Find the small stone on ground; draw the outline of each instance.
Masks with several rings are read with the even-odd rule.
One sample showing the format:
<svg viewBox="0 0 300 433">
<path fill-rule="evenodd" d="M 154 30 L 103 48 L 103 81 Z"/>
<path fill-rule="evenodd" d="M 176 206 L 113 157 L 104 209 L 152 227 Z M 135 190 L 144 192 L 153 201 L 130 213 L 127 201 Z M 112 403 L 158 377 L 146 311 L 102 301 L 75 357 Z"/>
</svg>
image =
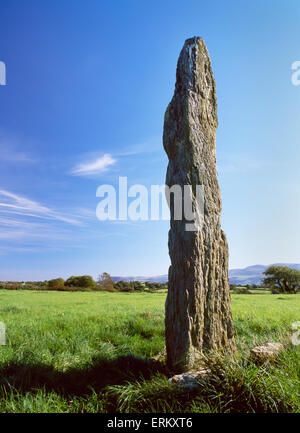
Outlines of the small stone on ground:
<svg viewBox="0 0 300 433">
<path fill-rule="evenodd" d="M 268 342 L 263 345 L 259 346 L 257 346 L 251 349 L 250 354 L 251 359 L 256 362 L 263 362 L 269 360 L 275 360 L 278 355 L 283 348 L 283 345 L 280 343 Z"/>
<path fill-rule="evenodd" d="M 203 369 L 198 371 L 192 372 L 188 372 L 176 375 L 167 380 L 169 381 L 167 382 L 172 383 L 186 388 L 189 390 L 197 388 L 199 385 L 198 380 L 204 378 L 211 373 L 211 372 L 212 371 Z"/>
</svg>

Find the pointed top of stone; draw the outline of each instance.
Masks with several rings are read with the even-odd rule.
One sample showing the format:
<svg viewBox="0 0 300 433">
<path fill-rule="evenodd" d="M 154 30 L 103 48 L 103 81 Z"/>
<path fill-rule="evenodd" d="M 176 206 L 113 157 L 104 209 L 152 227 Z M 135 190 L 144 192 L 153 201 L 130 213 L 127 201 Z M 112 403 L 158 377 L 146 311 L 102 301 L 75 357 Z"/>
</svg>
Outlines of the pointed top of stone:
<svg viewBox="0 0 300 433">
<path fill-rule="evenodd" d="M 193 93 L 198 101 L 198 105 L 201 101 L 204 103 L 199 106 L 203 107 L 204 111 L 208 110 L 205 117 L 207 117 L 211 125 L 217 127 L 218 123 L 217 114 L 217 106 L 216 87 L 209 54 L 203 38 L 195 36 L 186 40 L 180 54 L 177 65 L 175 92 L 183 98 L 186 98 L 189 94 Z"/>
</svg>

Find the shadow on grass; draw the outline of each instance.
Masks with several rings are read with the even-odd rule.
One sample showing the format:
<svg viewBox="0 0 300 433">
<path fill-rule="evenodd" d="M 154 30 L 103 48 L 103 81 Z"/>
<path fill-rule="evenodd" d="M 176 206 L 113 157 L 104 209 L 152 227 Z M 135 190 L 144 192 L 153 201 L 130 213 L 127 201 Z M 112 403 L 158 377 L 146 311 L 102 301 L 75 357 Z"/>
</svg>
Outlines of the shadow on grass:
<svg viewBox="0 0 300 433">
<path fill-rule="evenodd" d="M 259 367 L 251 363 L 231 362 L 221 358 L 211 359 L 208 366 L 212 373 L 207 378 L 199 379 L 197 388 L 193 390 L 187 390 L 177 386 L 170 385 L 161 377 L 154 378 L 158 373 L 169 378 L 171 373 L 164 364 L 157 360 L 139 358 L 132 356 L 124 356 L 113 360 L 95 359 L 90 367 L 79 369 L 70 369 L 64 372 L 57 370 L 50 365 L 36 364 L 30 361 L 17 363 L 10 363 L 0 369 L 0 388 L 21 394 L 21 398 L 28 392 L 34 393 L 39 390 L 56 393 L 63 397 L 88 398 L 96 392 L 97 398 L 101 403 L 101 411 L 110 412 L 142 412 L 146 411 L 159 412 L 208 412 L 260 413 L 287 412 L 294 412 L 298 410 L 298 398 L 288 382 L 279 383 L 276 376 L 271 376 L 275 371 Z M 83 404 L 79 411 L 85 411 L 90 409 Z M 120 387 L 114 385 L 126 385 Z M 111 386 L 109 390 L 104 388 Z"/>
<path fill-rule="evenodd" d="M 0 386 L 6 388 L 12 387 L 22 393 L 30 391 L 35 391 L 42 388 L 48 391 L 54 391 L 62 395 L 71 395 L 82 396 L 91 393 L 93 390 L 97 392 L 101 391 L 104 387 L 111 385 L 120 385 L 130 381 L 142 379 L 148 380 L 158 373 L 166 375 L 170 374 L 165 365 L 158 361 L 139 358 L 132 355 L 120 357 L 114 360 L 94 359 L 92 365 L 84 369 L 70 369 L 64 372 L 59 371 L 49 365 L 29 363 L 10 363 L 0 369 Z"/>
</svg>

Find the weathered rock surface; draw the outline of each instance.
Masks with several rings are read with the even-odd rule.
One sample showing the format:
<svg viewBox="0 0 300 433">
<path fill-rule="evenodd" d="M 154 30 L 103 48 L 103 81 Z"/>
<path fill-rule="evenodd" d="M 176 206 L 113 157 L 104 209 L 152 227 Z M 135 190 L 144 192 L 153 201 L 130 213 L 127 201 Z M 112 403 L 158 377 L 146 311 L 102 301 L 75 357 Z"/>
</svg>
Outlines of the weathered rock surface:
<svg viewBox="0 0 300 433">
<path fill-rule="evenodd" d="M 280 343 L 268 342 L 263 345 L 254 347 L 250 351 L 250 357 L 253 361 L 258 363 L 262 363 L 269 360 L 270 361 L 274 361 L 277 357 L 283 348 L 283 345 Z"/>
<path fill-rule="evenodd" d="M 211 371 L 207 369 L 197 371 L 179 374 L 174 376 L 169 379 L 168 378 L 168 382 L 184 388 L 188 390 L 189 391 L 195 389 L 199 387 L 199 379 L 205 379 L 211 372 Z"/>
<path fill-rule="evenodd" d="M 177 69 L 175 92 L 165 114 L 163 139 L 164 147 L 169 159 L 166 179 L 166 183 L 170 188 L 174 185 L 191 185 L 193 192 L 192 200 L 196 212 L 200 215 L 200 209 L 196 201 L 196 185 L 203 185 L 205 194 L 204 213 L 200 229 L 196 231 L 186 231 L 186 221 L 174 219 L 174 203 L 170 202 L 171 226 L 169 233 L 169 252 L 171 260 L 171 266 L 169 270 L 169 286 L 166 304 L 166 344 L 168 365 L 179 372 L 190 370 L 198 353 L 214 349 L 228 349 L 233 347 L 233 323 L 231 314 L 228 275 L 228 248 L 225 235 L 221 229 L 220 221 L 221 211 L 221 197 L 218 183 L 216 165 L 215 138 L 217 123 L 217 104 L 215 84 L 209 55 L 203 39 L 195 37 L 186 41 L 179 57 Z"/>
</svg>

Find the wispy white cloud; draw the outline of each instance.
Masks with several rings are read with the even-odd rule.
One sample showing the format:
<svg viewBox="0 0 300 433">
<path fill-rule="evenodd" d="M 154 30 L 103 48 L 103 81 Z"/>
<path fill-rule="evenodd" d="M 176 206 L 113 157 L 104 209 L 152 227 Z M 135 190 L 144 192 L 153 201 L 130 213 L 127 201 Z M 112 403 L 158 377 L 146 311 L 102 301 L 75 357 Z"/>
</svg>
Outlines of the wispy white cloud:
<svg viewBox="0 0 300 433">
<path fill-rule="evenodd" d="M 73 213 L 79 217 L 80 217 L 80 219 L 92 221 L 97 221 L 96 212 L 96 208 L 93 209 L 81 207 L 76 207 L 73 209 Z"/>
<path fill-rule="evenodd" d="M 6 255 L 9 253 L 41 253 L 51 251 L 63 251 L 63 249 L 59 248 L 53 247 L 46 245 L 43 247 L 22 247 L 12 246 L 12 247 L 5 245 L 7 246 L 0 246 L 0 255 Z"/>
<path fill-rule="evenodd" d="M 63 213 L 57 211 L 25 197 L 6 190 L 0 190 L 0 255 L 6 254 L 24 252 L 30 252 L 34 253 L 42 251 L 55 250 L 63 251 L 70 248 L 90 248 L 92 240 L 113 236 L 124 236 L 124 232 L 112 231 L 98 227 L 95 213 L 92 209 L 77 207 Z"/>
<path fill-rule="evenodd" d="M 163 147 L 162 144 L 162 138 L 160 137 L 152 137 L 152 138 L 138 144 L 128 146 L 126 149 L 123 148 L 116 151 L 115 155 L 120 156 L 132 156 L 151 153 L 162 152 Z"/>
<path fill-rule="evenodd" d="M 162 151 L 162 143 L 160 137 L 155 137 L 153 138 L 135 145 L 122 146 L 114 148 L 114 154 L 106 153 L 102 155 L 97 152 L 89 152 L 81 156 L 79 161 L 70 171 L 70 175 L 92 177 L 99 175 L 107 171 L 117 162 L 122 158 L 126 158 L 126 164 L 128 164 L 128 157 L 133 157 L 145 154 L 157 153 Z"/>
<path fill-rule="evenodd" d="M 21 146 L 20 139 L 18 139 L 0 129 L 0 142 L 1 158 L 1 162 L 9 163 L 14 164 L 31 164 L 37 162 L 37 159 L 33 157 L 26 152 L 19 150 Z"/>
<path fill-rule="evenodd" d="M 81 225 L 81 221 L 77 219 L 64 214 L 58 212 L 29 199 L 5 190 L 0 190 L 0 213 L 12 213 L 20 215 L 53 220 L 61 221 L 70 224 L 77 225 Z"/>
<path fill-rule="evenodd" d="M 105 154 L 101 157 L 96 158 L 92 161 L 88 161 L 77 165 L 71 170 L 71 174 L 78 176 L 88 176 L 93 175 L 100 174 L 108 170 L 109 167 L 116 163 L 116 159 L 115 159 L 109 154 Z"/>
<path fill-rule="evenodd" d="M 31 164 L 37 162 L 37 160 L 29 156 L 24 153 L 16 151 L 12 149 L 3 149 L 5 150 L 1 150 L 1 160 L 7 162 L 11 163 L 24 164 Z"/>
<path fill-rule="evenodd" d="M 35 247 L 42 245 L 48 249 L 50 245 L 49 246 L 49 242 L 53 244 L 59 240 L 64 242 L 68 242 L 72 241 L 72 234 L 65 230 L 59 230 L 59 228 L 45 224 L 41 225 L 37 224 L 26 224 L 24 221 L 24 225 L 16 226 L 2 226 L 1 221 L 0 222 L 0 240 L 4 240 L 17 242 L 18 244 L 21 242 L 26 242 L 34 243 Z M 3 246 L 2 244 L 1 249 L 6 250 L 7 245 Z"/>
</svg>

